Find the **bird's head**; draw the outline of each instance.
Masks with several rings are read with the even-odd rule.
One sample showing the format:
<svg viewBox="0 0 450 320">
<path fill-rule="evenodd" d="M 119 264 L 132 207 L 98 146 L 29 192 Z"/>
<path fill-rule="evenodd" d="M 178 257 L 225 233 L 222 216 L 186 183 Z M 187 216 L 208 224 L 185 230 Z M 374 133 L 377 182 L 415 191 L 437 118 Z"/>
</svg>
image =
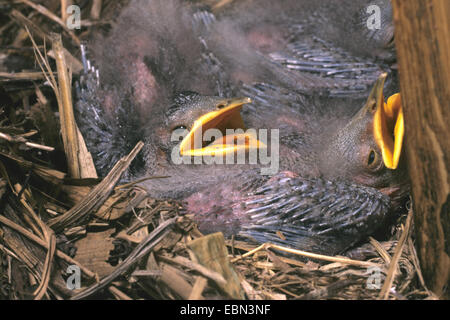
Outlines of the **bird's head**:
<svg viewBox="0 0 450 320">
<path fill-rule="evenodd" d="M 377 188 L 389 195 L 397 194 L 400 187 L 405 190 L 404 186 L 407 182 L 407 178 L 405 164 L 401 156 L 401 152 L 404 138 L 404 132 L 403 113 L 399 94 L 392 95 L 385 103 L 383 93 L 384 84 L 387 74 L 382 74 L 376 82 L 365 104 L 345 126 L 336 132 L 326 145 L 321 156 L 320 162 L 321 170 L 326 175 L 336 175 L 361 184 Z"/>
</svg>

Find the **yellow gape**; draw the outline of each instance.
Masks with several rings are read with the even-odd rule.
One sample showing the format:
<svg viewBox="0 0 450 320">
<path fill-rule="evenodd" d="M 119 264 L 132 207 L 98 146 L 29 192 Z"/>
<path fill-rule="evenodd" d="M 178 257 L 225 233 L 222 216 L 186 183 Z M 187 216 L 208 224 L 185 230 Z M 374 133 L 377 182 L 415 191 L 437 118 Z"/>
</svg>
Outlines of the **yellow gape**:
<svg viewBox="0 0 450 320">
<path fill-rule="evenodd" d="M 404 136 L 404 123 L 403 112 L 401 102 L 401 97 L 399 93 L 397 93 L 388 98 L 387 103 L 382 102 L 385 99 L 379 99 L 383 106 L 378 106 L 374 118 L 374 137 L 382 153 L 382 156 L 385 166 L 390 169 L 396 169 L 398 165 L 401 153 Z"/>
<path fill-rule="evenodd" d="M 238 98 L 232 100 L 225 106 L 222 109 L 209 112 L 203 115 L 197 119 L 188 134 L 183 140 L 180 145 L 180 154 L 183 156 L 222 156 L 239 151 L 248 151 L 252 149 L 268 148 L 265 144 L 257 139 L 257 137 L 251 133 L 237 133 L 226 136 L 226 129 L 244 129 L 244 124 L 240 112 L 244 104 L 251 103 L 251 98 Z M 204 145 L 203 136 L 207 130 L 212 128 L 220 130 L 224 134 L 221 138 L 214 141 L 209 144 Z"/>
</svg>

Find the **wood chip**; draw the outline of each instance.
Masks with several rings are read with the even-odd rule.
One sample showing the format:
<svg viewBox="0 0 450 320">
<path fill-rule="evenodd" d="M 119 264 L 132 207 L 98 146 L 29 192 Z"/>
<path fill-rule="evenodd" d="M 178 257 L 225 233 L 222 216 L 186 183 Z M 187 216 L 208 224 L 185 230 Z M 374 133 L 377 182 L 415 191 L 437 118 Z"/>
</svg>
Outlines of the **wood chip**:
<svg viewBox="0 0 450 320">
<path fill-rule="evenodd" d="M 222 275 L 227 280 L 227 284 L 219 286 L 232 298 L 235 299 L 244 299 L 244 292 L 240 284 L 240 280 L 229 260 L 224 238 L 222 233 L 214 233 L 192 241 L 193 242 L 188 243 L 188 247 L 192 250 L 195 255 L 198 262 L 207 268 L 215 271 Z"/>
</svg>

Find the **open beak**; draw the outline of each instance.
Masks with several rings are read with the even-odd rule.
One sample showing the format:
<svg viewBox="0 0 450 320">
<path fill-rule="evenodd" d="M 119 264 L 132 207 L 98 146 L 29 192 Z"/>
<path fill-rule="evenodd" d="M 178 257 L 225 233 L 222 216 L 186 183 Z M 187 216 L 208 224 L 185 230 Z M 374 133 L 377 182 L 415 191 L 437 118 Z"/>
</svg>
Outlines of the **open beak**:
<svg viewBox="0 0 450 320">
<path fill-rule="evenodd" d="M 396 169 L 398 165 L 401 153 L 404 136 L 404 123 L 403 112 L 401 104 L 401 98 L 399 93 L 395 94 L 388 98 L 387 103 L 384 102 L 383 89 L 385 80 L 387 75 L 383 73 L 377 81 L 368 99 L 375 99 L 376 105 L 373 126 L 375 140 L 381 151 L 384 164 L 388 169 Z"/>
<path fill-rule="evenodd" d="M 189 132 L 180 144 L 180 154 L 183 156 L 222 156 L 239 151 L 247 151 L 253 149 L 266 148 L 266 145 L 258 140 L 255 134 L 243 132 L 244 124 L 240 112 L 243 105 L 252 102 L 250 98 L 236 98 L 228 101 L 226 105 L 221 109 L 209 112 L 197 119 Z M 205 142 L 204 135 L 210 129 L 216 129 L 221 132 L 221 136 L 216 138 L 212 143 Z M 230 135 L 226 135 L 227 129 L 242 129 L 240 133 L 235 133 Z"/>
</svg>

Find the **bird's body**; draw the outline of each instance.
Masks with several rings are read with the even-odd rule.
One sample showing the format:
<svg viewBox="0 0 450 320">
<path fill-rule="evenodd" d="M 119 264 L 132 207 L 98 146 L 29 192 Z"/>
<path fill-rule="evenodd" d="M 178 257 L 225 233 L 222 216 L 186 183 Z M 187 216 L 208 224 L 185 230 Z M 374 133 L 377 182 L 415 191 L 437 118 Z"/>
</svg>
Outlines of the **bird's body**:
<svg viewBox="0 0 450 320">
<path fill-rule="evenodd" d="M 134 1 L 119 17 L 117 24 L 108 37 L 95 40 L 90 47 L 95 63 L 99 66 L 101 87 L 95 87 L 96 79 L 87 74 L 78 93 L 79 124 L 98 167 L 103 174 L 140 139 L 146 143 L 143 153 L 129 173 L 129 178 L 153 175 L 166 175 L 170 178 L 149 180 L 144 184 L 151 196 L 185 199 L 187 211 L 198 221 L 201 230 L 209 232 L 218 230 L 262 241 L 276 241 L 297 247 L 329 253 L 338 253 L 370 234 L 383 222 L 393 206 L 389 196 L 400 189 L 398 198 L 402 199 L 407 191 L 403 174 L 372 165 L 375 159 L 367 160 L 377 148 L 370 130 L 373 116 L 357 110 L 367 110 L 371 97 L 363 108 L 370 86 L 388 66 L 367 53 L 363 54 L 347 43 L 340 50 L 327 43 L 335 43 L 338 35 L 312 31 L 313 12 L 321 24 L 331 21 L 345 29 L 332 11 L 329 1 L 323 9 L 306 1 L 282 1 L 281 5 L 270 4 L 258 7 L 242 5 L 221 13 L 218 17 L 175 0 Z M 238 105 L 242 118 L 233 122 L 233 126 L 268 130 L 270 138 L 276 129 L 279 135 L 279 166 L 272 176 L 260 175 L 263 164 L 175 164 L 173 157 L 178 142 L 170 141 L 175 128 L 192 128 L 200 115 L 232 105 L 232 96 L 248 96 L 254 103 Z M 380 49 L 376 55 L 382 55 L 382 41 L 365 41 Z M 273 146 L 269 137 L 266 148 L 273 151 Z M 225 116 L 236 116 L 234 107 Z M 347 126 L 356 119 L 360 126 Z M 395 87 L 395 82 L 390 82 L 388 91 Z M 304 45 L 304 55 L 297 49 Z M 304 12 L 299 9 L 299 3 L 303 3 Z M 346 147 L 353 154 L 347 157 Z M 355 59 L 350 53 L 360 53 Z M 382 163 L 379 155 L 375 163 Z M 316 60 L 326 56 L 327 61 Z"/>
</svg>

